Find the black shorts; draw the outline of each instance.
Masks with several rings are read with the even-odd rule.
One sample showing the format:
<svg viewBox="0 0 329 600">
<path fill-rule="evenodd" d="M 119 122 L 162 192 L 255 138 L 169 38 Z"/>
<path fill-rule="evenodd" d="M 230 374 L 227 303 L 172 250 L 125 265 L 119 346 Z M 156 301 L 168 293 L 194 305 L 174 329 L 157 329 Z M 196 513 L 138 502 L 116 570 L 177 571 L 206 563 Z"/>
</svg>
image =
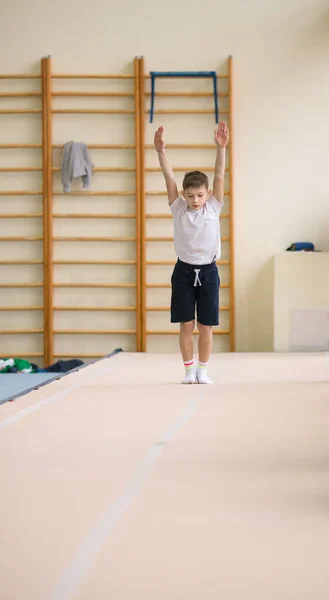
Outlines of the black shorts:
<svg viewBox="0 0 329 600">
<path fill-rule="evenodd" d="M 197 321 L 201 324 L 211 326 L 215 326 L 219 324 L 219 296 L 220 280 L 217 267 L 215 262 L 207 265 L 191 265 L 183 262 L 178 259 L 173 272 L 171 280 L 172 289 L 171 300 L 171 323 L 189 322 L 195 319 L 195 307 L 197 310 Z"/>
</svg>

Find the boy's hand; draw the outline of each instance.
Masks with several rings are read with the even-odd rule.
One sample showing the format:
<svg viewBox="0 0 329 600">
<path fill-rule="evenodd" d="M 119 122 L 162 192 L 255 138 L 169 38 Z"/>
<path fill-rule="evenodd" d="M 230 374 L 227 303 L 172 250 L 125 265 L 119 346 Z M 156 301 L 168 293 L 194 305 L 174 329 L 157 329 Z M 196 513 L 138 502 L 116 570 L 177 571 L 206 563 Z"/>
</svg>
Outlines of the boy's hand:
<svg viewBox="0 0 329 600">
<path fill-rule="evenodd" d="M 164 142 L 163 135 L 164 129 L 162 125 L 161 127 L 159 127 L 155 134 L 154 139 L 154 144 L 155 150 L 159 153 L 164 152 L 165 148 L 165 144 Z"/>
<path fill-rule="evenodd" d="M 214 133 L 214 139 L 217 146 L 221 148 L 225 148 L 229 140 L 229 131 L 227 126 L 225 122 L 221 121 L 218 126 L 218 128 Z"/>
</svg>

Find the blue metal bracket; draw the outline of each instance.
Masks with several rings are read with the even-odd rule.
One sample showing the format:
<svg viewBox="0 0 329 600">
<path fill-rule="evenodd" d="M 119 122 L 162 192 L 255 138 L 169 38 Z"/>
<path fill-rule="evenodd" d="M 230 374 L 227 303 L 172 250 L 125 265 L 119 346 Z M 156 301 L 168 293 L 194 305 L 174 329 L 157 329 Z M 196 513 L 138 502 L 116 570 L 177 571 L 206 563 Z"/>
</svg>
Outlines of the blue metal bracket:
<svg viewBox="0 0 329 600">
<path fill-rule="evenodd" d="M 214 100 L 215 114 L 216 124 L 219 121 L 218 116 L 218 103 L 217 82 L 217 78 L 216 71 L 152 71 L 150 72 L 151 80 L 151 99 L 150 118 L 150 122 L 153 123 L 154 107 L 155 85 L 155 81 L 156 77 L 166 77 L 189 78 L 187 77 L 196 78 L 212 78 L 213 82 Z"/>
</svg>

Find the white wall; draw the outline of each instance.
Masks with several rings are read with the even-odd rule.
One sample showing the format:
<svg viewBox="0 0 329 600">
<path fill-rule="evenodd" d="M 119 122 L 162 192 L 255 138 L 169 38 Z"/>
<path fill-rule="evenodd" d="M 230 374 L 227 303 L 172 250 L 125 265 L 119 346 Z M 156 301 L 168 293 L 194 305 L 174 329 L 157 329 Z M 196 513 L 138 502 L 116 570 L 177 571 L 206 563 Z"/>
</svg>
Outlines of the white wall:
<svg viewBox="0 0 329 600">
<path fill-rule="evenodd" d="M 311 240 L 320 248 L 329 250 L 329 196 L 327 181 L 328 166 L 329 16 L 327 5 L 323 0 L 278 0 L 274 1 L 210 0 L 202 3 L 186 1 L 158 3 L 148 0 L 113 3 L 106 1 L 23 1 L 7 2 L 2 5 L 0 48 L 0 72 L 38 72 L 41 55 L 52 54 L 55 72 L 112 72 L 131 71 L 131 61 L 135 55 L 144 55 L 146 69 L 219 69 L 230 53 L 234 57 L 235 198 L 236 320 L 237 351 L 271 350 L 273 342 L 273 310 L 271 256 L 285 249 L 292 241 Z"/>
</svg>

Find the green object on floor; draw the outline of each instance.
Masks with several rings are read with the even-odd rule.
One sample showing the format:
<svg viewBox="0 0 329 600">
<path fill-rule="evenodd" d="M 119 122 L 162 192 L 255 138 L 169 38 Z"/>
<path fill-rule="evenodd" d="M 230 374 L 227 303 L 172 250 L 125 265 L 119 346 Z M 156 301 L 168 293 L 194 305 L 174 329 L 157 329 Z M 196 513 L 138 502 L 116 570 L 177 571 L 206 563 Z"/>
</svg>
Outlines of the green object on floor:
<svg viewBox="0 0 329 600">
<path fill-rule="evenodd" d="M 19 372 L 26 373 L 31 373 L 35 372 L 30 362 L 26 360 L 17 358 L 0 358 L 0 374 L 9 373 L 13 367 Z"/>
</svg>

